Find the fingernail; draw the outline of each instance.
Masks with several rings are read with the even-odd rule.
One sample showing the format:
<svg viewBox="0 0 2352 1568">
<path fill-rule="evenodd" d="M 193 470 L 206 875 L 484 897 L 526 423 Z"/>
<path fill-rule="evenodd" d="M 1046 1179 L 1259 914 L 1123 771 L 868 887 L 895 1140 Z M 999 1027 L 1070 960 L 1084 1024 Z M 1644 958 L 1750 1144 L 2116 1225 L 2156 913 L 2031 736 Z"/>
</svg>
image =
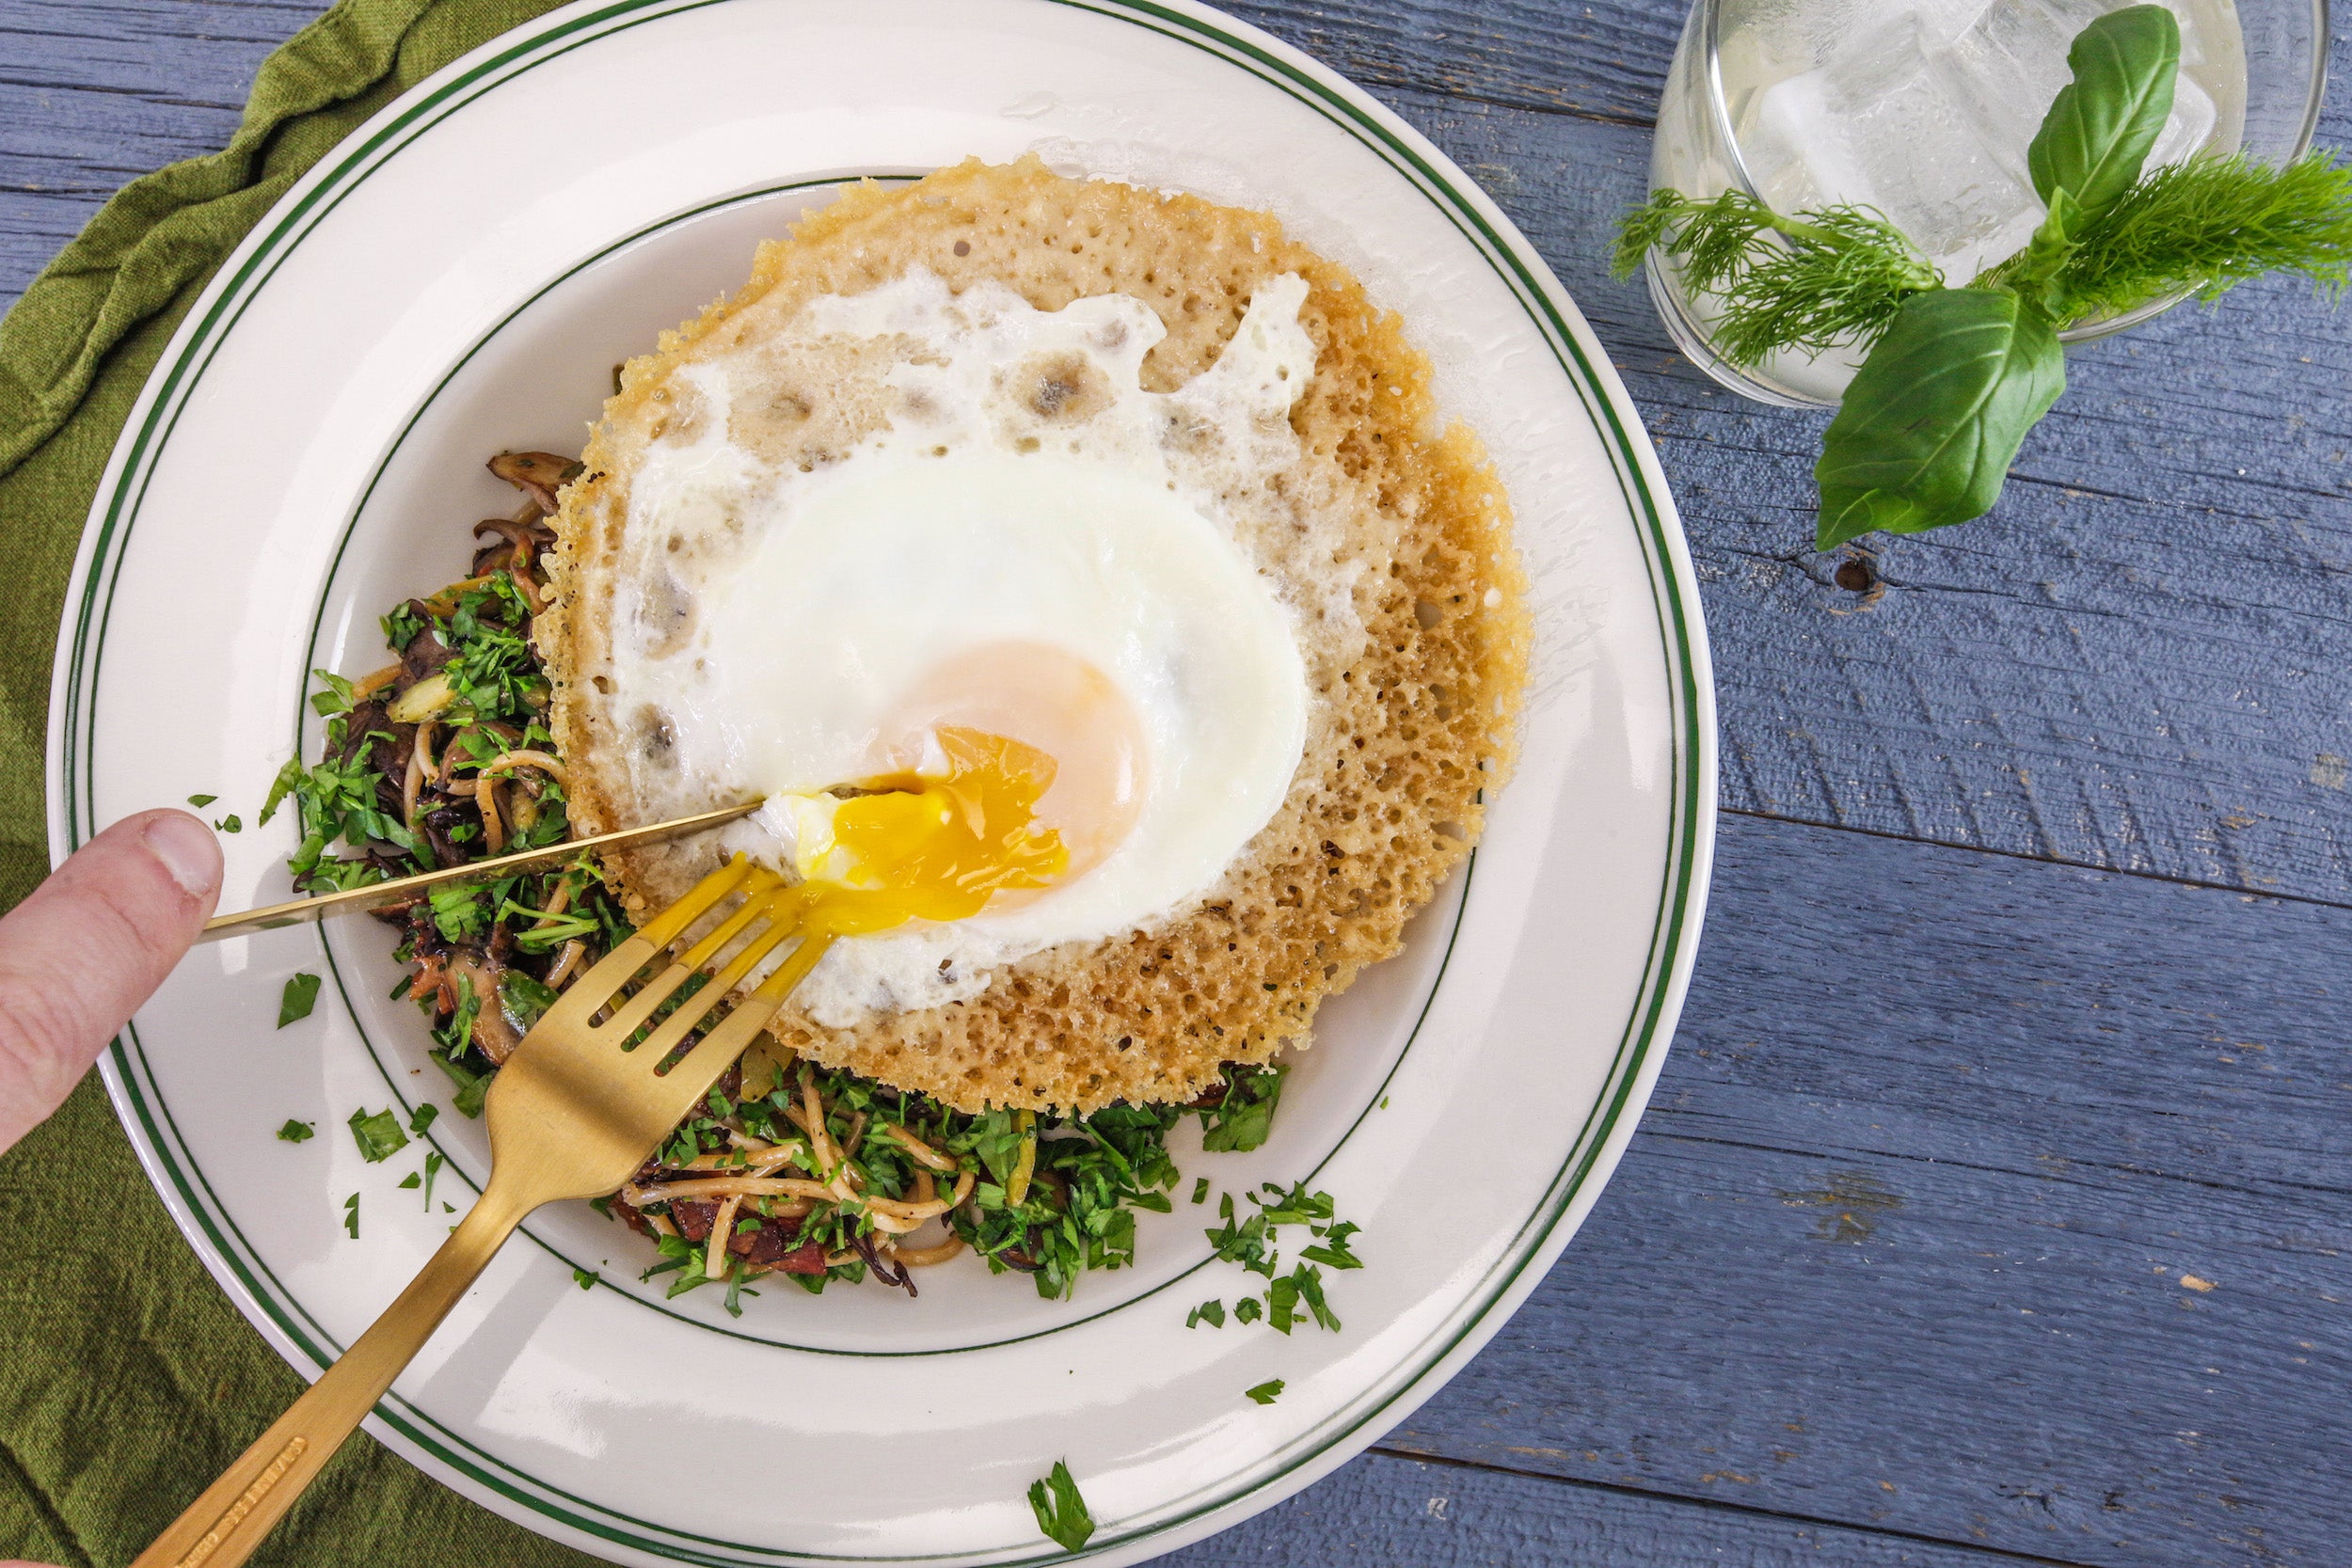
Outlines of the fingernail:
<svg viewBox="0 0 2352 1568">
<path fill-rule="evenodd" d="M 146 827 L 143 837 L 147 847 L 183 890 L 193 896 L 204 897 L 215 893 L 221 875 L 222 858 L 214 835 L 198 818 L 177 811 L 161 816 Z"/>
</svg>

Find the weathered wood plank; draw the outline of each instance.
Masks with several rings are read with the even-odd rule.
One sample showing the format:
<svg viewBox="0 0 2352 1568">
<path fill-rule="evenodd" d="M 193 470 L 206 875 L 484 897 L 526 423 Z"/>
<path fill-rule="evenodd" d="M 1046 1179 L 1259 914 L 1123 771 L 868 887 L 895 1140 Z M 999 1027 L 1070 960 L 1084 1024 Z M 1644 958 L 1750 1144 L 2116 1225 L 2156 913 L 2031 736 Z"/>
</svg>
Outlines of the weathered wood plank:
<svg viewBox="0 0 2352 1568">
<path fill-rule="evenodd" d="M 1711 923 L 1677 1045 L 1633 1150 L 1558 1270 L 1472 1366 L 1388 1440 L 1391 1447 L 2118 1568 L 2337 1562 L 2352 1434 L 2336 1395 L 2352 1368 L 2343 1304 L 2352 1292 L 2352 1056 L 2337 998 L 2352 982 L 2352 915 L 2344 911 L 1737 816 L 1721 834 Z"/>
<path fill-rule="evenodd" d="M 1651 121 L 1688 6 L 1681 0 L 1610 0 L 1565 4 L 1546 0 L 1322 0 L 1314 5 L 1233 0 L 1226 8 L 1340 69 L 1365 87 L 1442 94 L 1511 106 L 1645 125 Z"/>
<path fill-rule="evenodd" d="M 1486 103 L 1645 126 L 1652 122 L 1690 5 L 1687 0 L 1597 0 L 1554 5 L 1542 0 L 1230 0 L 1225 8 L 1338 68 L 1367 87 L 1471 100 Z M 2319 123 L 2322 142 L 2341 145 L 2352 129 L 2352 106 L 2337 92 Z M 2347 41 L 2334 40 L 2333 74 L 2340 81 Z"/>
<path fill-rule="evenodd" d="M 169 5 L 104 3 L 100 0 L 0 0 L 0 308 L 5 308 L 119 184 L 166 164 L 215 150 L 234 132 L 254 71 L 267 52 L 317 13 L 316 6 L 271 0 L 175 0 Z"/>
<path fill-rule="evenodd" d="M 1372 1454 L 1242 1526 L 1161 1560 L 1170 1568 L 1239 1568 L 1246 1563 L 1409 1565 L 1416 1568 L 1597 1568 L 1605 1563 L 1671 1568 L 1705 1562 L 1745 1568 L 2017 1568 L 2018 1559 L 1979 1549 L 1813 1524 L 1739 1508 L 1679 1500 L 1503 1471 Z"/>
</svg>

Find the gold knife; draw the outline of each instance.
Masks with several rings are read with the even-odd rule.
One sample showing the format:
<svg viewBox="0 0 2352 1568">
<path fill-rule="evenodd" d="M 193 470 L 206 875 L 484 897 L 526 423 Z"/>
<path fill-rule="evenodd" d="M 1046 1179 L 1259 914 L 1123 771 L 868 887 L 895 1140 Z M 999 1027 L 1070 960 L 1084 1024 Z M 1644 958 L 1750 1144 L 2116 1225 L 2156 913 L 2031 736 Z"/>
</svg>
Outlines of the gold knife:
<svg viewBox="0 0 2352 1568">
<path fill-rule="evenodd" d="M 663 841 L 735 821 L 758 809 L 763 800 L 755 800 L 669 821 L 557 844 L 521 853 L 478 861 L 412 876 L 215 917 L 208 921 L 198 940 L 204 942 L 249 931 L 316 922 L 335 915 L 378 910 L 405 903 L 425 891 L 442 886 L 476 883 L 566 863 L 580 854 Z"/>
</svg>

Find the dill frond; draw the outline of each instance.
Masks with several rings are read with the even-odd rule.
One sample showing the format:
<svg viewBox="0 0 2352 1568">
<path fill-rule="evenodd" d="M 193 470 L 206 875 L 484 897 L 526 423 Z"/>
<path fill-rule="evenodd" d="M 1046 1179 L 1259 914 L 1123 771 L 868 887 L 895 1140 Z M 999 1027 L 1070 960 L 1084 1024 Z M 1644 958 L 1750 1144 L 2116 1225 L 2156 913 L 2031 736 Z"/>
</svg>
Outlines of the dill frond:
<svg viewBox="0 0 2352 1568">
<path fill-rule="evenodd" d="M 2352 170 L 2337 166 L 2328 153 L 2315 151 L 2280 168 L 2244 156 L 2202 157 L 2153 170 L 2087 229 L 2052 281 L 2052 308 L 2061 322 L 2120 314 L 2169 293 L 2193 289 L 2208 302 L 2242 282 L 2277 269 L 2299 273 L 2331 301 L 2352 284 Z"/>
<path fill-rule="evenodd" d="M 1630 276 L 1652 247 L 1679 262 L 1688 287 L 1718 299 L 1720 315 L 1710 325 L 1715 349 L 1737 365 L 1755 365 L 1777 350 L 1819 351 L 1873 340 L 1908 297 L 1943 284 L 1941 275 L 1895 227 L 1871 209 L 1841 205 L 1789 217 L 1736 190 L 1699 203 L 1673 190 L 1661 190 L 1626 216 L 1616 245 L 1613 267 L 1620 277 Z"/>
</svg>

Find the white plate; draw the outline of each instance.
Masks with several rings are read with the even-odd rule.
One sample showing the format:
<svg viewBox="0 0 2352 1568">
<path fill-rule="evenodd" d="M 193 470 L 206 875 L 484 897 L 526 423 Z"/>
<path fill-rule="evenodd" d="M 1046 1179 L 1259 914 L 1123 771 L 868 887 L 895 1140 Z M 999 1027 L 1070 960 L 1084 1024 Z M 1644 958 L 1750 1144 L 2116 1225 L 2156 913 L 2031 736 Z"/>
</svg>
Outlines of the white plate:
<svg viewBox="0 0 2352 1568">
<path fill-rule="evenodd" d="M 461 572 L 465 524 L 513 503 L 481 462 L 500 448 L 575 449 L 620 359 L 746 275 L 753 244 L 854 173 L 900 178 L 975 153 L 999 161 L 1036 148 L 1057 164 L 1275 210 L 1303 239 L 1355 268 L 1439 362 L 1441 400 L 1483 433 L 1509 483 L 1540 602 L 1541 648 L 1521 766 L 1471 866 L 1413 927 L 1409 949 L 1330 1008 L 1263 1150 L 1184 1160 L 1224 1190 L 1310 1176 L 1361 1225 L 1365 1269 L 1331 1278 L 1342 1333 L 1182 1326 L 1191 1305 L 1245 1289 L 1200 1238 L 1206 1208 L 1145 1221 L 1137 1270 L 1086 1278 L 1069 1305 L 973 1268 L 932 1271 L 918 1303 L 872 1290 L 770 1291 L 730 1321 L 710 1290 L 671 1303 L 637 1280 L 641 1243 L 576 1205 L 534 1217 L 381 1407 L 370 1430 L 455 1489 L 536 1530 L 625 1562 L 1036 1561 L 1052 1556 L 1023 1498 L 1027 1483 L 1067 1457 L 1100 1524 L 1092 1555 L 1132 1563 L 1229 1526 L 1328 1471 L 1411 1410 L 1487 1338 L 1559 1253 L 1629 1138 L 1675 1022 L 1703 908 L 1713 812 L 1713 729 L 1705 644 L 1684 546 L 1652 453 L 1602 351 L 1534 250 L 1450 162 L 1373 101 L 1294 51 L 1202 6 L 1120 0 L 624 0 L 560 9 L 459 61 L 391 105 L 295 186 L 223 268 L 163 357 L 101 484 L 61 641 L 51 739 L 52 835 L 59 854 L 132 810 L 207 792 L 249 823 L 229 847 L 228 906 L 282 896 L 289 825 L 249 826 L 276 767 L 305 737 L 304 672 L 374 666 L 379 610 Z M 352 1111 L 448 1099 L 412 1010 L 384 999 L 396 973 L 378 926 L 272 932 L 199 951 L 116 1043 L 105 1077 L 150 1173 L 215 1277 L 291 1364 L 311 1375 L 374 1316 L 442 1237 L 452 1217 L 396 1186 L 424 1150 L 365 1166 L 342 1124 Z M 481 1126 L 442 1115 L 440 1194 L 467 1202 L 486 1168 Z M 273 1030 L 284 977 L 333 968 L 312 1019 Z M 271 1135 L 290 1117 L 321 1129 L 298 1147 Z M 1275 1377 L 1288 1391 L 1263 1408 L 1242 1391 Z M 345 1238 L 343 1199 L 358 1193 L 361 1239 Z"/>
</svg>

